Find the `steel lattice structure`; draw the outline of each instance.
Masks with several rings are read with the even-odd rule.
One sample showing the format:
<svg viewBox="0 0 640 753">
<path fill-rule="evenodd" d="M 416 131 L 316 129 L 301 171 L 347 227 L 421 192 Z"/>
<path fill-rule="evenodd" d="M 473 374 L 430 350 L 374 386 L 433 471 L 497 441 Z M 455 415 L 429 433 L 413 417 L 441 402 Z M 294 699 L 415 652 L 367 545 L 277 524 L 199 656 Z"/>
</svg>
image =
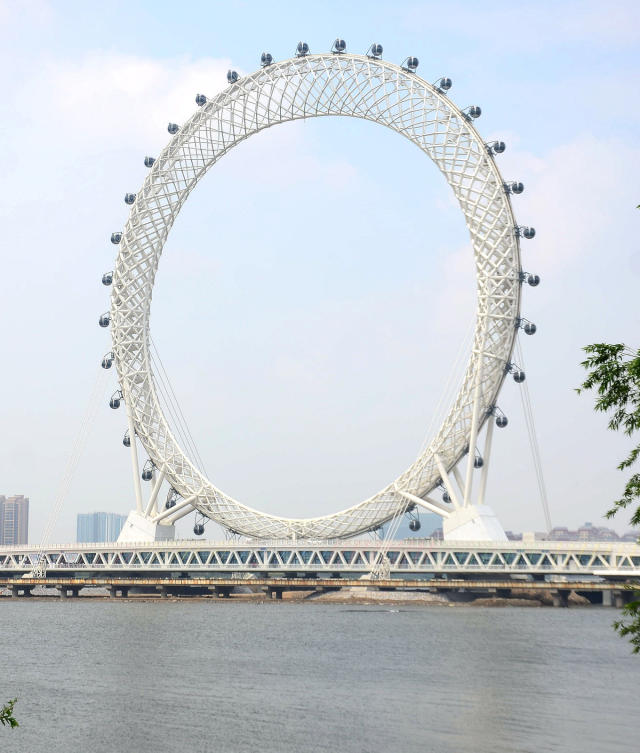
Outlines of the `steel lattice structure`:
<svg viewBox="0 0 640 753">
<path fill-rule="evenodd" d="M 133 545 L 124 543 L 74 544 L 51 546 L 38 551 L 28 546 L 0 548 L 0 574 L 28 572 L 44 558 L 47 573 L 70 571 L 74 573 L 124 572 L 146 574 L 186 570 L 207 573 L 297 573 L 304 574 L 349 573 L 359 576 L 370 573 L 376 565 L 380 550 L 371 540 L 342 542 L 262 541 L 258 543 L 225 541 L 219 543 L 188 540 Z M 630 542 L 555 542 L 548 541 L 524 542 L 440 542 L 415 539 L 394 542 L 386 554 L 393 574 L 411 573 L 420 574 L 453 573 L 568 575 L 573 576 L 615 575 L 635 577 L 640 576 L 640 545 Z"/>
<path fill-rule="evenodd" d="M 478 432 L 492 412 L 509 363 L 520 318 L 521 266 L 518 230 L 504 182 L 492 155 L 467 114 L 448 99 L 445 93 L 406 69 L 374 57 L 347 54 L 304 55 L 269 65 L 236 81 L 218 95 L 207 100 L 175 134 L 156 160 L 135 200 L 121 238 L 114 272 L 110 314 L 114 357 L 129 418 L 130 436 L 137 435 L 158 471 L 184 499 L 173 511 L 192 507 L 236 533 L 258 538 L 343 538 L 374 529 L 422 500 L 431 509 L 446 511 L 447 506 L 427 497 L 432 489 L 447 480 L 447 473 L 469 452 L 468 467 L 471 471 Z M 212 166 L 237 144 L 264 129 L 288 121 L 329 115 L 355 117 L 383 125 L 409 139 L 436 164 L 451 188 L 465 217 L 473 248 L 477 285 L 477 307 L 474 343 L 461 387 L 443 424 L 426 449 L 402 475 L 372 497 L 345 510 L 321 517 L 301 519 L 275 517 L 243 505 L 214 486 L 195 466 L 178 443 L 161 408 L 151 367 L 149 317 L 154 280 L 166 238 L 187 197 Z"/>
</svg>

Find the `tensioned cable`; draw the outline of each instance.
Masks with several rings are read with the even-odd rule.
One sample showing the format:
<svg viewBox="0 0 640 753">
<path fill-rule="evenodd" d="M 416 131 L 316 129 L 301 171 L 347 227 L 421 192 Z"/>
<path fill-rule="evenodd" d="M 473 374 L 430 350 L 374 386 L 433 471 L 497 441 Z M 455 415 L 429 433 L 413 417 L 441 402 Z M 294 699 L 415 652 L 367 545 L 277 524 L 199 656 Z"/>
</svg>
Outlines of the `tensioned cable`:
<svg viewBox="0 0 640 753">
<path fill-rule="evenodd" d="M 190 430 L 176 395 L 161 358 L 157 347 L 152 337 L 150 337 L 151 344 L 155 355 L 151 354 L 153 360 L 160 368 L 160 372 L 164 379 L 160 376 L 159 382 L 166 386 L 168 394 L 168 406 L 173 405 L 177 414 L 174 418 L 177 424 L 178 429 L 182 428 L 184 435 L 184 440 L 190 452 L 194 454 L 196 460 L 200 466 L 199 470 L 207 476 L 206 468 Z"/>
<path fill-rule="evenodd" d="M 160 365 L 157 360 L 152 354 L 151 359 L 153 366 L 157 368 L 154 376 L 154 380 L 158 388 L 158 396 L 170 418 L 173 430 L 181 443 L 187 450 L 193 454 L 196 465 L 200 466 L 200 462 L 196 453 L 193 448 L 189 439 L 185 432 L 183 422 L 181 421 L 173 402 L 167 385 L 162 377 Z"/>
<path fill-rule="evenodd" d="M 475 328 L 475 324 L 472 320 L 461 340 L 459 348 L 451 367 L 446 381 L 422 443 L 419 454 L 423 453 L 428 442 L 432 437 L 434 428 L 440 421 L 440 417 L 444 407 L 451 401 L 461 377 L 459 372 L 472 340 Z M 383 565 L 392 541 L 394 541 L 402 519 L 405 513 L 401 511 L 392 518 L 378 549 L 376 560 L 376 565 Z"/>
<path fill-rule="evenodd" d="M 451 402 L 456 389 L 463 376 L 459 372 L 466 355 L 469 351 L 475 328 L 475 322 L 472 320 L 468 326 L 467 331 L 461 339 L 459 348 L 451 367 L 446 381 L 422 442 L 418 455 L 419 456 L 423 454 L 429 441 L 433 439 L 433 434 L 436 426 L 442 424 L 442 416 L 445 406 Z"/>
<path fill-rule="evenodd" d="M 525 416 L 525 420 L 534 463 L 534 467 L 546 524 L 547 532 L 551 531 L 552 525 L 545 482 L 542 467 L 542 463 L 532 407 L 527 381 L 525 380 L 521 385 L 520 396 Z M 525 367 L 522 350 L 519 339 L 516 339 L 516 350 L 519 366 L 526 371 Z"/>
<path fill-rule="evenodd" d="M 384 537 L 380 542 L 374 562 L 374 571 L 377 568 L 382 566 L 387 558 L 388 551 L 391 545 L 392 541 L 394 541 L 401 521 L 405 513 L 404 511 L 397 513 L 391 520 Z"/>
<path fill-rule="evenodd" d="M 99 369 L 85 410 L 62 477 L 55 494 L 53 505 L 43 532 L 38 550 L 38 562 L 42 560 L 42 554 L 47 545 L 54 527 L 57 522 L 63 504 L 66 499 L 76 470 L 85 448 L 91 430 L 94 426 L 98 408 L 105 396 L 108 375 L 106 370 Z"/>
<path fill-rule="evenodd" d="M 152 346 L 155 352 L 156 358 L 164 378 L 169 394 L 169 398 L 172 402 L 178 415 L 178 419 L 186 438 L 191 451 L 195 456 L 202 472 L 206 474 L 206 468 L 195 441 L 192 435 L 172 384 L 163 363 L 156 345 L 152 339 Z"/>
</svg>

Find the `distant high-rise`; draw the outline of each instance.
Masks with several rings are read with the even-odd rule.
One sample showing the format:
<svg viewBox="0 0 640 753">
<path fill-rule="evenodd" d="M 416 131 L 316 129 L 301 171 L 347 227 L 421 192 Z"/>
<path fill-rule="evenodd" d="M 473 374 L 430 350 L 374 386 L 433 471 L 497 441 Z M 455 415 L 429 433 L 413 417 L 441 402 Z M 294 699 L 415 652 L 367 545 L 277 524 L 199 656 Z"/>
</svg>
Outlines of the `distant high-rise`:
<svg viewBox="0 0 640 753">
<path fill-rule="evenodd" d="M 112 542 L 116 541 L 126 520 L 126 516 L 113 513 L 101 512 L 77 514 L 77 543 L 91 543 Z"/>
<path fill-rule="evenodd" d="M 9 497 L 0 494 L 0 546 L 11 546 L 28 544 L 28 537 L 29 498 L 22 495 L 16 495 Z"/>
</svg>

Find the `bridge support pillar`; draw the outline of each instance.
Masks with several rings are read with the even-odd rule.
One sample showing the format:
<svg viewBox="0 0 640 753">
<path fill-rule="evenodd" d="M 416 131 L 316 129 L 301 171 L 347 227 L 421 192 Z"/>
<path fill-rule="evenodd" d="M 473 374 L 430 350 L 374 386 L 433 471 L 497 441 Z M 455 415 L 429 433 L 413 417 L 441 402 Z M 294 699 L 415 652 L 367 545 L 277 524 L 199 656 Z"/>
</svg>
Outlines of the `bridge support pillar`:
<svg viewBox="0 0 640 753">
<path fill-rule="evenodd" d="M 553 606 L 556 607 L 568 607 L 568 597 L 570 592 L 565 589 L 559 589 L 559 590 L 552 592 Z"/>
<path fill-rule="evenodd" d="M 24 597 L 29 597 L 32 596 L 31 589 L 23 586 L 13 585 L 11 589 L 12 596 L 16 597 L 21 595 Z"/>
<path fill-rule="evenodd" d="M 32 596 L 31 589 L 30 587 L 26 587 L 18 585 L 11 585 L 11 593 L 12 597 L 17 597 L 21 595 L 24 597 L 28 597 Z M 19 592 L 22 591 L 22 594 Z"/>
<path fill-rule="evenodd" d="M 610 591 L 614 607 L 618 609 L 622 608 L 626 604 L 623 591 L 614 590 L 615 591 Z"/>
<path fill-rule="evenodd" d="M 282 600 L 283 596 L 283 588 L 271 587 L 270 585 L 267 589 L 267 593 L 270 599 Z"/>
<path fill-rule="evenodd" d="M 219 598 L 229 598 L 232 588 L 231 586 L 213 586 L 211 590 L 212 590 L 215 595 Z"/>
<path fill-rule="evenodd" d="M 121 586 L 112 585 L 108 586 L 109 592 L 109 596 L 113 599 L 119 596 L 123 598 L 127 598 L 129 590 L 129 587 L 125 587 Z"/>
</svg>

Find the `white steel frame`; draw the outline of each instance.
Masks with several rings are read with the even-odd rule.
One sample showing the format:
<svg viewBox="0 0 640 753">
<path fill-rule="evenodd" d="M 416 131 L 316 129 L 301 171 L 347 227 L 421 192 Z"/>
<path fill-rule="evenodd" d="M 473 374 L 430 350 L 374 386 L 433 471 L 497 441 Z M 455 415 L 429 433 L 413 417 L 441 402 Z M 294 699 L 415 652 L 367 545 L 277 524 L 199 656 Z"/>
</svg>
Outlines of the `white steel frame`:
<svg viewBox="0 0 640 753">
<path fill-rule="evenodd" d="M 69 570 L 76 573 L 104 571 L 139 572 L 141 577 L 157 571 L 174 572 L 182 570 L 221 573 L 295 572 L 300 573 L 344 572 L 362 575 L 370 573 L 378 565 L 379 547 L 371 541 L 328 542 L 304 541 L 218 542 L 185 540 L 168 542 L 79 544 L 56 545 L 38 551 L 29 546 L 0 548 L 0 573 L 30 572 L 37 565 L 44 564 L 46 573 Z M 628 577 L 640 577 L 640 545 L 630 542 L 559 542 L 539 541 L 532 543 L 514 542 L 441 542 L 409 539 L 394 542 L 386 553 L 391 573 L 485 573 L 565 575 L 569 576 L 624 575 Z"/>
<path fill-rule="evenodd" d="M 233 532 L 257 538 L 346 538 L 374 529 L 417 504 L 446 518 L 453 510 L 471 504 L 473 463 L 478 434 L 493 409 L 509 363 L 519 322 L 521 269 L 519 239 L 508 193 L 491 153 L 469 119 L 444 93 L 409 71 L 391 63 L 359 55 L 320 54 L 294 58 L 265 67 L 237 81 L 198 109 L 158 156 L 134 202 L 121 240 L 113 276 L 111 320 L 114 359 L 127 411 L 138 513 L 154 521 L 171 524 L 194 508 Z M 233 147 L 255 133 L 279 123 L 328 115 L 356 117 L 384 125 L 409 139 L 435 163 L 451 187 L 463 213 L 471 238 L 476 268 L 477 310 L 473 347 L 461 387 L 444 422 L 424 452 L 400 477 L 369 499 L 337 513 L 315 518 L 295 519 L 268 515 L 238 502 L 214 486 L 192 463 L 177 441 L 161 407 L 151 366 L 149 318 L 154 280 L 165 241 L 184 202 L 206 172 Z M 140 440 L 155 467 L 152 500 L 143 505 L 136 438 Z M 160 512 L 156 495 L 164 478 L 185 500 L 170 510 Z M 493 421 L 489 423 L 480 488 L 480 504 L 485 491 Z M 452 498 L 449 506 L 428 496 L 442 482 Z M 467 455 L 465 480 L 456 466 Z M 456 480 L 457 490 L 449 477 L 450 472 Z"/>
</svg>

